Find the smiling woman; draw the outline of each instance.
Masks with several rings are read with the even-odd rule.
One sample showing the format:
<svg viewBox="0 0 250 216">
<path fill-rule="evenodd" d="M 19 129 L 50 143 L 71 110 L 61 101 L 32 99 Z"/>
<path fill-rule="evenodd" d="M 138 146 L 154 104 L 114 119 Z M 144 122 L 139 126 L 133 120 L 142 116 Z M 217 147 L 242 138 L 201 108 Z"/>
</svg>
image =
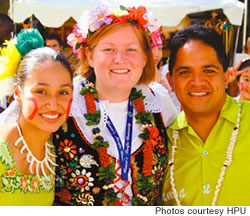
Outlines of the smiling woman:
<svg viewBox="0 0 250 216">
<path fill-rule="evenodd" d="M 167 153 L 167 142 L 165 128 L 172 122 L 176 115 L 173 103 L 162 96 L 159 92 L 151 90 L 147 85 L 154 80 L 155 72 L 155 66 L 151 50 L 152 34 L 160 28 L 159 22 L 142 6 L 137 8 L 121 8 L 113 11 L 105 7 L 98 7 L 87 16 L 83 16 L 68 38 L 73 50 L 81 56 L 82 64 L 79 71 L 80 75 L 75 78 L 74 85 L 74 97 L 71 112 L 67 124 L 62 127 L 54 134 L 53 140 L 58 152 L 57 163 L 56 190 L 55 205 L 154 205 L 159 204 L 158 199 L 161 183 L 166 165 Z"/>
<path fill-rule="evenodd" d="M 72 72 L 68 62 L 61 54 L 50 48 L 45 47 L 32 50 L 25 55 L 18 67 L 16 75 L 16 82 L 14 85 L 15 100 L 7 110 L 0 115 L 1 125 L 6 116 L 6 112 L 11 112 L 12 108 L 15 104 L 19 104 L 20 110 L 16 122 L 8 124 L 7 123 L 0 127 L 0 205 L 52 205 L 54 198 L 54 177 L 55 159 L 54 148 L 50 140 L 50 135 L 58 129 L 66 120 L 68 116 L 72 100 L 72 94 L 73 90 L 72 83 Z"/>
</svg>

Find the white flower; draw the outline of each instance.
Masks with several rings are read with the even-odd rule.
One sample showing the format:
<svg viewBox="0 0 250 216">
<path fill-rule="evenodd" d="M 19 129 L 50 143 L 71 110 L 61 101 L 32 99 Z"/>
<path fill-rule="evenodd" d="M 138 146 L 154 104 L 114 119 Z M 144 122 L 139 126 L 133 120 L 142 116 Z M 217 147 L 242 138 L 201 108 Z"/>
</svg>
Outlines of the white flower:
<svg viewBox="0 0 250 216">
<path fill-rule="evenodd" d="M 88 23 L 89 25 L 89 12 L 87 11 L 83 11 L 83 13 L 80 18 L 77 25 L 78 25 L 79 28 L 78 33 L 81 33 L 84 38 L 86 38 L 88 33 L 88 27 L 89 29 Z"/>
</svg>

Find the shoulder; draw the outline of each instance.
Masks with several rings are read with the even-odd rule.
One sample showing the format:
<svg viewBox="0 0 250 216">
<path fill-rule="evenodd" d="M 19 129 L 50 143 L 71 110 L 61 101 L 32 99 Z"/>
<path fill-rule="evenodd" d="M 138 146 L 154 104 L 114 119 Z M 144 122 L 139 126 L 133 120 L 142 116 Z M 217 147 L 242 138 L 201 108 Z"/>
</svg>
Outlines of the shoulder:
<svg viewBox="0 0 250 216">
<path fill-rule="evenodd" d="M 173 103 L 167 91 L 164 87 L 159 84 L 154 84 L 153 82 L 153 87 L 152 89 L 152 85 L 146 86 L 148 85 L 140 85 L 136 86 L 136 89 L 141 89 L 143 93 L 144 97 L 145 95 L 146 97 L 144 100 L 145 108 L 148 112 L 155 113 L 161 113 L 165 124 L 166 126 L 170 125 L 177 116 L 177 112 Z"/>
<path fill-rule="evenodd" d="M 242 112 L 242 116 L 246 117 L 250 122 L 250 111 L 249 113 L 250 109 L 250 101 L 242 101 L 240 102 L 242 111 L 240 112 Z"/>
<path fill-rule="evenodd" d="M 3 125 L 5 126 L 0 126 L 0 139 L 8 141 L 9 137 L 14 137 L 15 135 L 15 126 L 12 122 L 11 124 Z"/>
</svg>

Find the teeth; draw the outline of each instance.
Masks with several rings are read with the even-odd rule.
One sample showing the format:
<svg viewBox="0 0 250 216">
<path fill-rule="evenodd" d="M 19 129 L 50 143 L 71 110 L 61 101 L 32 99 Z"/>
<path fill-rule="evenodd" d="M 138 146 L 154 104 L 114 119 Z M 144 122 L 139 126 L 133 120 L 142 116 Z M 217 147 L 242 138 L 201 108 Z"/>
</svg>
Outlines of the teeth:
<svg viewBox="0 0 250 216">
<path fill-rule="evenodd" d="M 196 92 L 198 93 L 192 92 L 194 93 L 190 93 L 190 95 L 199 96 L 203 96 L 209 94 L 206 92 L 198 92 L 200 93 Z"/>
<path fill-rule="evenodd" d="M 112 72 L 119 73 L 127 73 L 129 71 L 126 69 L 115 69 L 117 70 L 112 70 Z"/>
<path fill-rule="evenodd" d="M 55 115 L 42 114 L 43 117 L 50 119 L 54 119 L 58 118 L 59 114 Z"/>
</svg>

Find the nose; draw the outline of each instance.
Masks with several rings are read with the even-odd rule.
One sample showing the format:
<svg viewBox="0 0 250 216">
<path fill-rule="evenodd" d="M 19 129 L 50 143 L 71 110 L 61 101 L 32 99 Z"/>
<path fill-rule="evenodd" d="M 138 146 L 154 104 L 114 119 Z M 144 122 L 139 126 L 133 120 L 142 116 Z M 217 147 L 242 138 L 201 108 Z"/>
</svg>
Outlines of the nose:
<svg viewBox="0 0 250 216">
<path fill-rule="evenodd" d="M 117 64 L 119 64 L 124 62 L 124 58 L 125 58 L 123 51 L 117 51 L 116 55 L 115 53 L 114 62 Z"/>
<path fill-rule="evenodd" d="M 193 84 L 198 85 L 200 85 L 204 84 L 205 80 L 204 79 L 200 73 L 194 73 L 193 78 Z"/>
<path fill-rule="evenodd" d="M 57 109 L 58 104 L 58 100 L 56 96 L 52 96 L 48 99 L 47 106 L 50 110 L 51 111 L 56 111 Z"/>
</svg>

